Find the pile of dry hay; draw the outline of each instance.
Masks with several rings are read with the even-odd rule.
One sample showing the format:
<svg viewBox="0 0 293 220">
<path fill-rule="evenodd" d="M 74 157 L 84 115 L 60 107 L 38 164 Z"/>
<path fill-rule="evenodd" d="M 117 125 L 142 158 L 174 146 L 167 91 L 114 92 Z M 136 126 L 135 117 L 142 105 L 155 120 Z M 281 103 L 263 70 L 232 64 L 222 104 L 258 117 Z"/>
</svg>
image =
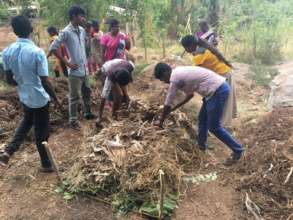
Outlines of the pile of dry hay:
<svg viewBox="0 0 293 220">
<path fill-rule="evenodd" d="M 137 100 L 132 102 L 128 112 L 120 112 L 125 117 L 120 121 L 109 121 L 105 123 L 99 133 L 92 137 L 83 145 L 84 153 L 79 160 L 82 162 L 75 164 L 68 174 L 67 178 L 71 184 L 70 191 L 77 191 L 90 192 L 96 195 L 107 197 L 112 202 L 117 196 L 122 195 L 129 196 L 133 198 L 138 207 L 145 202 L 152 202 L 157 203 L 159 199 L 160 184 L 159 171 L 162 170 L 165 175 L 165 181 L 166 195 L 179 195 L 182 184 L 182 177 L 185 173 L 195 171 L 200 165 L 200 154 L 196 146 L 194 138 L 195 130 L 184 112 L 177 111 L 171 115 L 165 126 L 164 130 L 157 129 L 152 123 L 154 120 L 158 119 L 159 107 L 163 102 L 166 87 L 153 78 L 153 72 L 154 65 L 149 65 L 136 80 L 131 90 L 131 98 Z M 181 65 L 182 61 L 175 61 L 175 63 Z"/>
<path fill-rule="evenodd" d="M 252 201 L 255 202 L 260 209 L 260 215 L 267 219 L 289 219 L 293 217 L 293 131 L 293 108 L 289 109 L 276 109 L 256 124 L 256 122 L 247 126 L 241 132 L 241 138 L 248 147 L 246 160 L 245 158 L 236 171 L 240 172 L 244 176 L 241 180 L 239 189 L 243 192 L 247 193 Z"/>
<path fill-rule="evenodd" d="M 165 174 L 166 194 L 178 194 L 180 188 L 182 175 L 187 171 L 194 170 L 199 167 L 200 159 L 194 140 L 190 138 L 189 134 L 192 135 L 193 130 L 187 119 L 185 114 L 181 112 L 175 113 L 171 116 L 169 121 L 164 130 L 158 130 L 152 125 L 152 121 L 156 118 L 157 110 L 138 102 L 134 102 L 131 106 L 130 111 L 122 121 L 113 121 L 106 124 L 104 126 L 98 134 L 92 137 L 84 144 L 85 152 L 80 163 L 76 164 L 68 174 L 68 179 L 71 184 L 71 190 L 91 192 L 99 195 L 108 196 L 113 200 L 113 196 L 121 193 L 134 196 L 137 203 L 149 201 L 158 201 L 159 189 L 160 189 L 159 170 L 162 170 Z"/>
</svg>

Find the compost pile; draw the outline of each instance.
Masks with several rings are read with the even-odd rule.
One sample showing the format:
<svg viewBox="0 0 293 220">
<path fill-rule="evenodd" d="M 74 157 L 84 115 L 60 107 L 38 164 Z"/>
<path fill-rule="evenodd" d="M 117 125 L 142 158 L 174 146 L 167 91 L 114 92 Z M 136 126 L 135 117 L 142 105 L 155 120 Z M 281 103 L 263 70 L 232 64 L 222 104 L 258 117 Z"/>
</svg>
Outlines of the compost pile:
<svg viewBox="0 0 293 220">
<path fill-rule="evenodd" d="M 153 122 L 158 119 L 165 94 L 165 86 L 156 82 L 152 77 L 152 73 L 154 65 L 151 65 L 138 77 L 131 94 L 132 101 L 128 112 L 122 110 L 118 121 L 108 119 L 93 137 L 89 137 L 83 146 L 84 152 L 80 159 L 81 162 L 74 165 L 67 175 L 67 178 L 71 184 L 70 189 L 73 191 L 85 192 L 108 198 L 110 202 L 118 199 L 116 197 L 131 198 L 135 207 L 139 207 L 147 202 L 152 202 L 157 203 L 159 199 L 160 185 L 160 180 L 159 173 L 161 169 L 164 173 L 166 195 L 178 195 L 182 185 L 181 178 L 186 172 L 195 171 L 200 165 L 200 154 L 197 149 L 193 137 L 195 132 L 193 127 L 188 119 L 186 114 L 178 110 L 170 115 L 165 124 L 165 129 L 160 129 L 154 126 Z"/>
<path fill-rule="evenodd" d="M 148 201 L 158 201 L 159 189 L 160 189 L 159 170 L 163 171 L 165 175 L 166 193 L 172 195 L 177 194 L 180 188 L 181 178 L 185 172 L 198 168 L 200 163 L 200 158 L 194 142 L 190 137 L 193 133 L 193 129 L 184 113 L 180 112 L 174 113 L 169 119 L 164 130 L 157 129 L 151 124 L 156 118 L 158 110 L 150 107 L 140 102 L 133 102 L 131 107 L 130 113 L 120 121 L 113 121 L 107 122 L 98 134 L 92 137 L 84 144 L 85 154 L 82 158 L 82 162 L 73 167 L 68 176 L 72 189 L 79 189 L 80 191 L 93 192 L 98 195 L 111 196 L 125 194 L 135 196 L 135 203 L 142 203 Z"/>
<path fill-rule="evenodd" d="M 250 198 L 260 209 L 260 214 L 266 219 L 289 219 L 293 212 L 293 126 L 293 108 L 282 108 L 274 110 L 265 117 L 259 122 L 248 125 L 242 130 L 241 135 L 244 144 L 248 146 L 246 157 L 237 169 L 244 176 L 242 177 L 239 190 L 248 194 Z M 248 135 L 250 134 L 258 134 L 256 135 Z"/>
<path fill-rule="evenodd" d="M 18 99 L 16 92 L 12 91 L 11 92 L 1 93 L 0 96 L 0 135 L 1 139 L 3 139 L 8 136 L 10 135 L 10 134 L 16 126 L 16 122 L 19 121 L 20 116 L 19 111 L 21 107 L 19 102 Z"/>
<path fill-rule="evenodd" d="M 0 94 L 0 137 L 3 137 L 3 140 L 8 137 L 13 132 L 20 120 L 22 115 L 22 107 L 17 93 L 15 90 L 2 92 Z M 56 93 L 60 100 L 62 108 L 55 108 L 55 106 L 51 105 L 50 115 L 51 125 L 59 127 L 64 125 L 68 120 L 68 87 L 66 79 L 56 79 L 52 80 Z"/>
</svg>

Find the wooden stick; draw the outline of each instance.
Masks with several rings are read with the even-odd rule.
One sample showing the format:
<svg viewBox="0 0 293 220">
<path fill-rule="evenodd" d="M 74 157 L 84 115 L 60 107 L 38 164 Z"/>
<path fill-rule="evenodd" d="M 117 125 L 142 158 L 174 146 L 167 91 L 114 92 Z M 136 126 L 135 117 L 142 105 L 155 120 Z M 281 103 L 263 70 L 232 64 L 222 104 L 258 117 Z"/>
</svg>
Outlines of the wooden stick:
<svg viewBox="0 0 293 220">
<path fill-rule="evenodd" d="M 284 181 L 284 185 L 288 183 L 293 172 L 293 167 L 291 167 L 289 173 L 286 178 L 285 183 Z"/>
<path fill-rule="evenodd" d="M 59 172 L 58 164 L 57 163 L 48 144 L 48 142 L 44 142 L 41 144 L 43 144 L 50 160 L 52 164 L 54 170 L 56 171 L 59 181 L 62 182 L 63 179 L 60 173 Z"/>
<path fill-rule="evenodd" d="M 163 212 L 164 210 L 164 192 L 165 194 L 164 190 L 165 186 L 164 185 L 164 172 L 161 170 L 159 170 L 160 180 L 160 198 L 159 203 L 160 207 L 159 214 L 159 219 L 163 219 L 164 215 L 163 217 L 164 214 Z"/>
</svg>

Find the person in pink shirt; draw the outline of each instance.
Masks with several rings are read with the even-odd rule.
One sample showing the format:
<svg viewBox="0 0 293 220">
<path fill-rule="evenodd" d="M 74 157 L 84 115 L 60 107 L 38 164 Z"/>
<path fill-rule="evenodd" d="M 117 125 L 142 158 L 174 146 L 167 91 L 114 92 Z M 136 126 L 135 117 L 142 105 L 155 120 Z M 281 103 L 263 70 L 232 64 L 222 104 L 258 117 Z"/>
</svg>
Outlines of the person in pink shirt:
<svg viewBox="0 0 293 220">
<path fill-rule="evenodd" d="M 221 124 L 221 119 L 223 112 L 230 90 L 229 85 L 225 82 L 225 78 L 205 68 L 196 66 L 180 66 L 173 69 L 166 63 L 159 63 L 155 66 L 154 77 L 168 84 L 170 83 L 164 107 L 163 112 L 159 121 L 155 122 L 155 125 L 163 128 L 163 124 L 168 114 L 169 114 L 185 104 L 193 98 L 195 92 L 199 94 L 203 97 L 203 104 L 199 113 L 198 136 L 198 144 L 201 151 L 206 151 L 208 147 L 207 144 L 208 130 L 212 133 L 232 150 L 232 155 L 226 160 L 225 165 L 231 165 L 237 162 L 241 157 L 243 152 L 243 148 Z M 186 98 L 174 106 L 173 104 L 176 94 L 179 89 L 186 94 Z"/>
<path fill-rule="evenodd" d="M 105 34 L 101 37 L 102 55 L 102 62 L 104 63 L 107 61 L 114 59 L 126 59 L 125 50 L 125 49 L 130 50 L 130 43 L 129 39 L 125 33 L 120 32 L 120 24 L 118 20 L 114 19 L 113 19 L 109 21 L 109 32 Z"/>
</svg>

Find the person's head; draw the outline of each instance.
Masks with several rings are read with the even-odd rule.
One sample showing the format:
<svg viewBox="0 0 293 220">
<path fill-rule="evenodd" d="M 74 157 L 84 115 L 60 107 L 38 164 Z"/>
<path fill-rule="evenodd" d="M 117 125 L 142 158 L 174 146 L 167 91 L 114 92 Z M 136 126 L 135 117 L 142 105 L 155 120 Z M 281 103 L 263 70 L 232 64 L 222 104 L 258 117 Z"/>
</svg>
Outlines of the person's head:
<svg viewBox="0 0 293 220">
<path fill-rule="evenodd" d="M 100 25 L 98 20 L 92 20 L 91 24 L 92 22 L 92 27 L 95 32 L 99 32 L 100 28 Z"/>
<path fill-rule="evenodd" d="M 31 24 L 31 23 L 27 17 L 23 16 L 14 16 L 11 21 L 11 25 L 15 34 L 19 37 L 22 38 L 29 38 L 30 34 L 33 32 L 33 28 Z"/>
<path fill-rule="evenodd" d="M 115 72 L 115 79 L 116 83 L 117 83 L 121 86 L 125 86 L 129 84 L 131 81 L 132 83 L 132 77 L 128 70 L 124 69 L 120 69 Z"/>
<path fill-rule="evenodd" d="M 109 26 L 109 30 L 113 36 L 117 35 L 119 33 L 120 29 L 120 24 L 118 20 L 116 19 L 112 19 L 108 22 Z"/>
<path fill-rule="evenodd" d="M 57 28 L 53 26 L 49 26 L 47 29 L 48 34 L 52 37 L 58 35 L 58 33 Z"/>
<path fill-rule="evenodd" d="M 199 22 L 199 27 L 202 32 L 207 33 L 205 32 L 209 31 L 209 27 L 208 23 L 204 20 L 203 20 Z"/>
<path fill-rule="evenodd" d="M 86 32 L 89 33 L 91 32 L 91 28 L 92 26 L 90 22 L 86 22 L 84 26 Z"/>
<path fill-rule="evenodd" d="M 85 22 L 85 14 L 86 14 L 84 10 L 79 6 L 72 6 L 69 10 L 68 15 L 69 13 L 69 18 L 72 23 L 76 25 L 83 25 Z"/>
<path fill-rule="evenodd" d="M 162 81 L 169 84 L 170 83 L 170 79 L 172 71 L 172 70 L 171 66 L 163 62 L 158 63 L 155 67 L 154 72 L 154 74 L 155 78 L 160 80 L 161 81 Z"/>
<path fill-rule="evenodd" d="M 186 36 L 182 38 L 181 43 L 181 44 L 188 53 L 192 53 L 196 51 L 198 44 L 198 42 L 195 36 L 191 35 L 186 35 Z"/>
</svg>

